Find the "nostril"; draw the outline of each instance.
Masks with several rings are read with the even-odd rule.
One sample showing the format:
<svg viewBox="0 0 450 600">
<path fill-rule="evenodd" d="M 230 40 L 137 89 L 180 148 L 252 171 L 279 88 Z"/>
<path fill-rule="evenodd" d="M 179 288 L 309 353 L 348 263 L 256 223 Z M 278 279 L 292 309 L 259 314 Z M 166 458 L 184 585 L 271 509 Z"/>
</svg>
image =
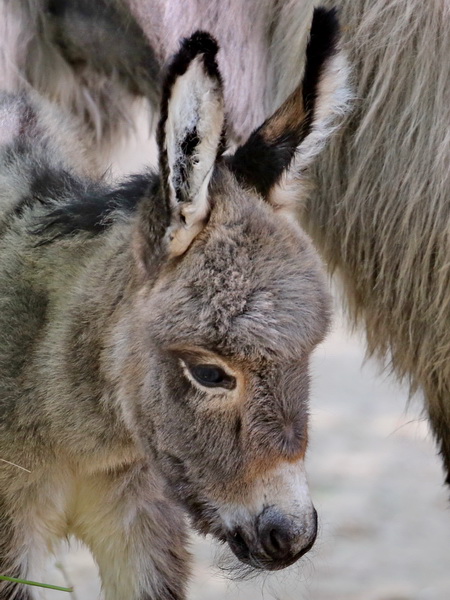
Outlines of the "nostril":
<svg viewBox="0 0 450 600">
<path fill-rule="evenodd" d="M 233 540 L 236 545 L 240 548 L 244 550 L 248 549 L 247 545 L 242 535 L 239 531 L 236 531 L 233 535 Z"/>
<path fill-rule="evenodd" d="M 249 558 L 250 554 L 250 550 L 248 544 L 244 538 L 240 529 L 236 529 L 235 531 L 227 535 L 227 539 L 228 543 L 232 550 L 239 559 L 244 560 Z"/>
<path fill-rule="evenodd" d="M 291 541 L 288 532 L 284 529 L 275 527 L 273 525 L 262 529 L 260 533 L 260 542 L 265 553 L 271 558 L 279 560 L 288 555 L 291 551 Z"/>
<path fill-rule="evenodd" d="M 280 550 L 281 546 L 280 540 L 278 538 L 277 531 L 274 529 L 270 530 L 269 539 L 271 545 L 276 551 Z"/>
</svg>

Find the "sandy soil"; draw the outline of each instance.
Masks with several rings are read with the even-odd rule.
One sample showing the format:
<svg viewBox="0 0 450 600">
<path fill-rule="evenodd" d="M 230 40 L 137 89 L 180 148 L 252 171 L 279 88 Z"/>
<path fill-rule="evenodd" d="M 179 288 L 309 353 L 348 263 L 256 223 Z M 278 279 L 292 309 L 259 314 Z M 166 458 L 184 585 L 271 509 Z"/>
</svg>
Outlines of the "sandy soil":
<svg viewBox="0 0 450 600">
<path fill-rule="evenodd" d="M 357 337 L 348 335 L 339 321 L 331 336 L 317 351 L 313 363 L 311 442 L 308 457 L 308 468 L 313 497 L 320 516 L 320 534 L 314 549 L 299 564 L 275 576 L 263 577 L 248 583 L 234 583 L 223 577 L 213 565 L 217 549 L 213 542 L 193 537 L 193 548 L 196 558 L 195 576 L 190 588 L 190 600 L 445 600 L 450 599 L 450 514 L 446 491 L 443 487 L 441 467 L 425 422 L 420 419 L 420 400 L 413 401 L 407 411 L 407 391 L 377 373 L 377 366 L 370 363 L 361 368 L 364 346 Z M 93 600 L 99 597 L 100 589 L 91 558 L 84 549 L 75 549 L 61 557 L 69 578 L 75 586 L 75 593 L 70 600 Z M 64 583 L 64 576 L 54 566 L 46 576 L 47 581 Z M 46 591 L 47 600 L 69 600 L 68 594 Z"/>
</svg>

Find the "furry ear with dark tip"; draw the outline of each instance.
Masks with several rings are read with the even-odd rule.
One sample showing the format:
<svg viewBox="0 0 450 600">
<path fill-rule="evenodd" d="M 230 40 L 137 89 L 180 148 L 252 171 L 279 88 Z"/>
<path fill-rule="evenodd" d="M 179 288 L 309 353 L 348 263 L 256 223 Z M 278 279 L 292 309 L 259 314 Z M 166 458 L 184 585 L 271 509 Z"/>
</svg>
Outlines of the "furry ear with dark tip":
<svg viewBox="0 0 450 600">
<path fill-rule="evenodd" d="M 208 33 L 197 32 L 189 38 L 184 40 L 179 51 L 175 56 L 168 68 L 164 86 L 158 135 L 159 161 L 163 194 L 171 213 L 171 223 L 169 229 L 170 256 L 178 256 L 184 253 L 202 229 L 209 214 L 208 186 L 221 145 L 224 121 L 222 82 L 216 61 L 218 47 L 215 41 Z"/>
<path fill-rule="evenodd" d="M 254 189 L 277 209 L 293 209 L 301 198 L 302 174 L 322 148 L 336 127 L 336 116 L 346 112 L 350 97 L 347 87 L 348 70 L 345 59 L 339 48 L 339 26 L 336 11 L 317 7 L 314 11 L 306 53 L 305 69 L 302 82 L 272 116 L 251 134 L 246 143 L 237 149 L 228 164 L 241 183 Z"/>
</svg>

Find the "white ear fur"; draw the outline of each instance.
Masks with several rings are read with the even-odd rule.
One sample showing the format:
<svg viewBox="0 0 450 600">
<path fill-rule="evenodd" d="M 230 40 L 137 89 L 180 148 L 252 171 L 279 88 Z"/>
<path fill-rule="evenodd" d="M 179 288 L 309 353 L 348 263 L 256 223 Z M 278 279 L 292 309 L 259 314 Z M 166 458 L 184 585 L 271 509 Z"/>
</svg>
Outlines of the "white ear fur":
<svg viewBox="0 0 450 600">
<path fill-rule="evenodd" d="M 173 216 L 169 234 L 170 238 L 170 254 L 175 255 L 183 254 L 201 230 L 209 213 L 208 186 L 219 149 L 224 122 L 223 98 L 220 81 L 206 73 L 202 55 L 198 55 L 190 63 L 185 73 L 177 78 L 172 86 L 165 129 L 165 144 L 169 174 L 168 187 Z"/>
<path fill-rule="evenodd" d="M 337 52 L 328 62 L 320 78 L 317 89 L 317 94 L 313 120 L 310 132 L 297 148 L 294 159 L 283 174 L 279 182 L 272 188 L 268 199 L 274 208 L 292 214 L 297 212 L 299 205 L 307 193 L 308 181 L 304 173 L 323 149 L 330 137 L 339 127 L 343 118 L 350 108 L 352 95 L 348 86 L 349 70 L 346 58 L 342 52 Z"/>
</svg>

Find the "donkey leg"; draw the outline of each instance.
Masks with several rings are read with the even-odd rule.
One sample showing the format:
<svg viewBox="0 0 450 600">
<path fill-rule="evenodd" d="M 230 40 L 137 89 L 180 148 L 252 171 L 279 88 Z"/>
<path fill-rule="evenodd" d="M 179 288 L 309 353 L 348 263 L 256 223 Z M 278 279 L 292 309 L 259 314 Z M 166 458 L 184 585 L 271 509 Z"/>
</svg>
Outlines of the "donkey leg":
<svg viewBox="0 0 450 600">
<path fill-rule="evenodd" d="M 150 472 L 146 465 L 141 464 L 118 472 L 97 474 L 84 478 L 80 485 L 73 531 L 90 549 L 98 565 L 106 600 L 183 600 L 189 572 L 190 556 L 186 549 L 186 536 L 184 516 L 179 508 L 163 495 L 161 483 Z"/>
</svg>

